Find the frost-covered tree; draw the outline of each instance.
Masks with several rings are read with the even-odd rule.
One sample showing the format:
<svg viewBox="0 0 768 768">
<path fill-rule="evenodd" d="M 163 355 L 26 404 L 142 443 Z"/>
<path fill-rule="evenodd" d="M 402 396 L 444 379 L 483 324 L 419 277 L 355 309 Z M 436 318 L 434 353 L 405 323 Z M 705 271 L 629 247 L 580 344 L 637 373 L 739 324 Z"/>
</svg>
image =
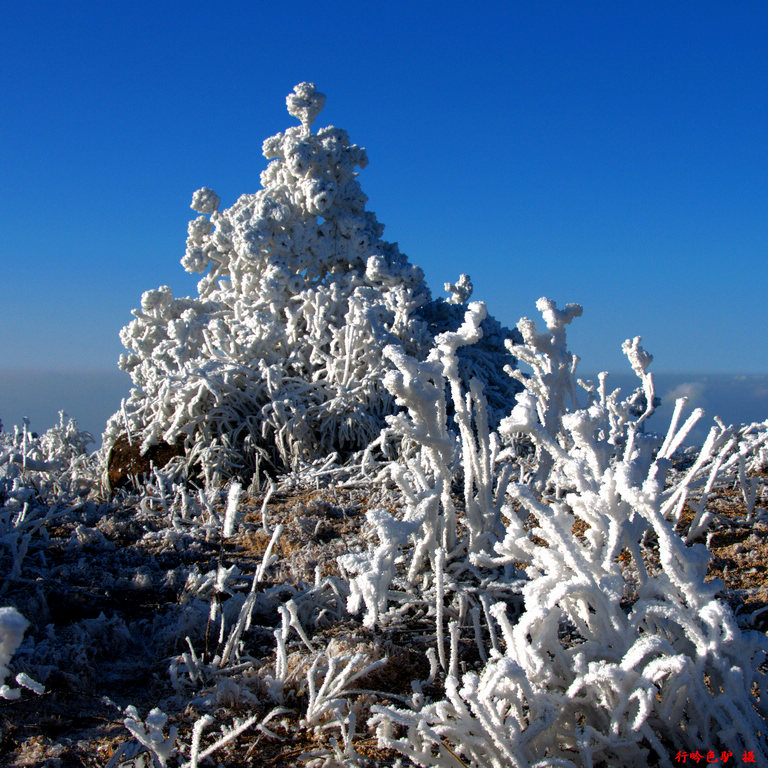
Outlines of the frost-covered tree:
<svg viewBox="0 0 768 768">
<path fill-rule="evenodd" d="M 421 357 L 431 348 L 435 334 L 457 328 L 472 289 L 467 275 L 448 287 L 452 298 L 432 300 L 421 269 L 409 263 L 396 245 L 382 240 L 383 227 L 366 207 L 356 170 L 367 165 L 365 149 L 351 143 L 345 131 L 329 126 L 312 133 L 311 127 L 326 98 L 311 83 L 301 83 L 287 98 L 288 112 L 302 123 L 264 141 L 263 154 L 270 162 L 261 175 L 262 190 L 241 196 L 231 208 L 219 211 L 219 195 L 206 187 L 194 193 L 192 208 L 200 215 L 190 223 L 183 265 L 189 273 L 202 273 L 196 297 L 175 298 L 167 285 L 144 293 L 133 321 L 120 332 L 126 350 L 118 365 L 131 375 L 134 386 L 122 409 L 108 421 L 104 442 L 106 453 L 119 439 L 140 447 L 142 453 L 163 442 L 183 449 L 188 466 L 201 465 L 210 476 L 249 473 L 263 460 L 284 468 L 334 452 L 344 455 L 367 446 L 378 434 L 396 403 L 382 382 L 392 363 L 381 354 L 387 344 L 398 344 L 410 355 Z M 503 365 L 515 362 L 503 345 L 510 333 L 491 318 L 484 320 L 482 341 L 461 357 L 462 379 L 477 378 L 483 382 L 492 409 L 501 415 L 518 388 L 503 372 Z"/>
</svg>

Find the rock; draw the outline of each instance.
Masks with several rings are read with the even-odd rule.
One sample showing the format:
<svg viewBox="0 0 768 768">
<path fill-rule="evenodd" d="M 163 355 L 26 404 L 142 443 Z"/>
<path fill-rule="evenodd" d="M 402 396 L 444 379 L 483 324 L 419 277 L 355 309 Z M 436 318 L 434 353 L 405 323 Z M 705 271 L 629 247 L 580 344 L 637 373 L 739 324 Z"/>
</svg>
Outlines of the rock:
<svg viewBox="0 0 768 768">
<path fill-rule="evenodd" d="M 164 442 L 151 446 L 142 456 L 140 452 L 140 445 L 136 440 L 131 446 L 126 435 L 121 435 L 112 446 L 108 458 L 108 473 L 109 487 L 111 491 L 133 484 L 133 478 L 148 475 L 152 470 L 152 466 L 162 468 L 172 459 L 176 457 L 183 457 L 185 453 L 182 442 L 172 445 Z"/>
</svg>

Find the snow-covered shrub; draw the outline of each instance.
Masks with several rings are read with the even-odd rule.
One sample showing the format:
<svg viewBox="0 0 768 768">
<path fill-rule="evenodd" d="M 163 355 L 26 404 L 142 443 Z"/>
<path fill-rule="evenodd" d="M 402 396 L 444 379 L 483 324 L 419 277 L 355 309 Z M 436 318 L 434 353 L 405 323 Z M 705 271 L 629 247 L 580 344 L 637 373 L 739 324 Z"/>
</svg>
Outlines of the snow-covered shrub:
<svg viewBox="0 0 768 768">
<path fill-rule="evenodd" d="M 425 364 L 393 351 L 401 373 L 388 376 L 387 384 L 409 413 L 390 422 L 422 446 L 416 457 L 392 470 L 406 501 L 402 519 L 372 514 L 382 544 L 352 564 L 352 611 L 366 604 L 368 624 L 390 619 L 411 603 L 435 618 L 439 663 L 445 673 L 445 698 L 429 703 L 415 694 L 409 707 L 374 707 L 379 745 L 397 749 L 419 766 L 455 766 L 446 745 L 469 766 L 524 766 L 671 765 L 675 753 L 701 747 L 767 758 L 768 690 L 765 668 L 768 641 L 762 633 L 740 630 L 727 603 L 716 598 L 719 585 L 705 580 L 709 555 L 703 544 L 685 542 L 672 524 L 689 491 L 698 483 L 709 489 L 721 468 L 744 459 L 732 428 L 713 427 L 698 459 L 688 471 L 672 477 L 670 458 L 700 413 L 679 426 L 679 407 L 666 438 L 644 434 L 641 427 L 653 405 L 653 384 L 647 369 L 650 359 L 635 338 L 623 348 L 641 381 L 646 404 L 640 413 L 636 392 L 625 399 L 587 384 L 578 403 L 574 359 L 566 347 L 565 326 L 582 311 L 575 304 L 559 311 L 551 301 L 539 300 L 548 331 L 540 334 L 530 319 L 518 324 L 526 343 L 513 351 L 535 369 L 497 436 L 487 430 L 479 384 L 464 392 L 451 359 L 457 345 L 477 338 L 479 306 L 470 306 L 463 329 L 440 337 Z M 446 491 L 452 480 L 451 439 L 443 425 L 445 405 L 429 408 L 429 399 L 444 390 L 442 377 L 447 378 L 460 424 L 466 535 L 457 541 L 456 510 Z M 459 643 L 468 615 L 483 663 L 479 671 L 460 674 Z M 514 447 L 518 435 L 527 435 L 537 448 L 533 472 L 499 448 L 501 440 Z M 445 621 L 450 634 L 450 653 L 446 652 Z M 512 482 L 509 466 L 518 469 L 518 482 Z"/>
<path fill-rule="evenodd" d="M 176 298 L 167 286 L 145 292 L 133 321 L 120 332 L 128 352 L 120 357 L 120 367 L 131 375 L 134 385 L 124 407 L 109 420 L 104 439 L 105 451 L 124 433 L 145 451 L 154 444 L 183 442 L 188 466 L 197 463 L 215 477 L 239 472 L 249 476 L 262 459 L 287 468 L 334 452 L 345 454 L 365 448 L 378 434 L 395 405 L 382 379 L 393 366 L 381 353 L 386 344 L 399 344 L 409 355 L 425 356 L 436 334 L 457 327 L 472 287 L 466 275 L 453 287 L 451 300 L 432 300 L 421 269 L 410 264 L 395 244 L 381 240 L 383 227 L 366 207 L 356 171 L 368 163 L 365 150 L 351 143 L 345 131 L 330 126 L 311 133 L 311 125 L 326 99 L 310 83 L 301 83 L 287 99 L 288 111 L 302 123 L 264 141 L 263 152 L 270 163 L 261 175 L 262 190 L 241 196 L 231 208 L 219 211 L 219 196 L 205 187 L 194 194 L 192 208 L 200 215 L 190 223 L 183 267 L 191 273 L 203 273 L 196 297 Z M 497 416 L 518 388 L 502 371 L 503 363 L 515 364 L 503 345 L 510 332 L 490 318 L 485 320 L 483 341 L 469 350 L 460 363 L 463 381 L 475 376 L 482 381 Z"/>
<path fill-rule="evenodd" d="M 756 439 L 759 443 L 751 453 L 748 463 L 748 469 L 753 472 L 762 472 L 768 469 L 768 421 L 746 425 L 742 428 L 741 437 Z"/>
<path fill-rule="evenodd" d="M 489 431 L 487 407 L 479 380 L 473 378 L 465 395 L 460 381 L 458 350 L 479 341 L 486 312 L 484 304 L 475 301 L 468 306 L 464 323 L 454 332 L 440 333 L 426 361 L 421 363 L 393 345 L 384 350 L 396 369 L 387 374 L 385 383 L 405 412 L 387 417 L 390 431 L 420 448 L 414 456 L 391 464 L 392 477 L 407 506 L 400 520 L 384 509 L 368 511 L 367 518 L 379 538 L 378 546 L 340 557 L 339 564 L 350 577 L 349 611 L 355 613 L 365 605 L 364 622 L 370 626 L 387 620 L 389 590 L 396 573 L 395 563 L 405 558 L 409 564 L 402 578 L 427 603 L 441 605 L 445 569 L 453 582 L 469 567 L 468 556 L 489 551 L 502 532 L 500 506 L 512 474 L 509 466 L 495 472 L 502 457 L 500 442 Z M 451 489 L 459 466 L 463 466 L 464 498 L 464 536 L 459 529 L 456 504 Z M 459 438 L 448 426 L 446 391 L 450 392 Z M 432 582 L 423 582 L 425 566 Z M 443 648 L 439 642 L 438 651 L 443 659 Z"/>
<path fill-rule="evenodd" d="M 62 410 L 59 414 L 59 423 L 41 435 L 30 431 L 27 419 L 21 427 L 15 426 L 12 432 L 0 432 L 0 504 L 4 504 L 34 500 L 39 504 L 49 499 L 61 501 L 87 492 L 96 481 L 97 469 L 97 458 L 88 452 L 88 447 L 94 440 L 91 433 L 80 431 L 76 421 L 68 417 Z"/>
<path fill-rule="evenodd" d="M 98 483 L 98 458 L 87 453 L 87 446 L 94 440 L 89 433 L 79 431 L 76 422 L 60 412 L 59 424 L 40 435 L 30 431 L 26 419 L 21 428 L 15 426 L 13 431 L 0 433 L 0 545 L 11 556 L 11 563 L 3 578 L 16 579 L 20 575 L 23 561 L 36 534 L 68 504 L 77 503 Z"/>
</svg>

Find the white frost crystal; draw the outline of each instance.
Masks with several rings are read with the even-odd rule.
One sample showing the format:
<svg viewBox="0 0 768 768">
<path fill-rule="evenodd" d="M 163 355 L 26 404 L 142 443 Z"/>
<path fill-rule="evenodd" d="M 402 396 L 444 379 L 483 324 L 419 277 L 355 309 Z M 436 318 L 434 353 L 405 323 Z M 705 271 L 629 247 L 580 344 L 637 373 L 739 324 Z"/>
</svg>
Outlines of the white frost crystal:
<svg viewBox="0 0 768 768">
<path fill-rule="evenodd" d="M 18 699 L 20 695 L 20 689 L 12 689 L 4 682 L 9 674 L 8 665 L 22 641 L 24 633 L 30 624 L 15 607 L 1 607 L 0 612 L 0 698 L 8 700 Z M 39 694 L 44 690 L 42 686 L 22 672 L 16 678 L 17 683 Z"/>
<path fill-rule="evenodd" d="M 217 210 L 220 203 L 220 198 L 213 190 L 203 187 L 194 193 L 192 202 L 190 207 L 195 211 L 202 214 L 211 214 Z M 201 220 L 199 219 L 194 222 L 195 224 Z"/>
<path fill-rule="evenodd" d="M 219 196 L 207 187 L 196 191 L 191 207 L 201 215 L 189 223 L 184 269 L 203 274 L 196 297 L 175 298 L 167 285 L 144 293 L 134 319 L 120 334 L 128 353 L 121 356 L 120 367 L 131 374 L 135 386 L 121 411 L 108 422 L 103 445 L 108 449 L 125 430 L 137 437 L 142 453 L 154 444 L 183 442 L 188 466 L 202 466 L 210 479 L 238 473 L 247 480 L 261 461 L 285 467 L 336 452 L 343 455 L 365 448 L 379 433 L 396 404 L 382 382 L 393 365 L 381 352 L 389 344 L 399 344 L 409 355 L 425 355 L 437 334 L 458 328 L 471 287 L 468 276 L 462 276 L 450 301 L 432 300 L 421 269 L 409 263 L 397 246 L 381 239 L 383 227 L 366 207 L 356 171 L 367 163 L 365 150 L 351 143 L 345 131 L 329 126 L 311 133 L 310 127 L 326 100 L 311 83 L 301 83 L 287 99 L 289 112 L 303 123 L 264 141 L 263 152 L 270 163 L 261 175 L 263 190 L 241 196 L 230 209 L 219 210 Z M 460 353 L 459 373 L 465 383 L 474 375 L 485 384 L 494 418 L 518 388 L 502 371 L 503 363 L 515 364 L 503 343 L 511 334 L 489 317 L 483 323 L 483 341 Z"/>
<path fill-rule="evenodd" d="M 452 295 L 447 301 L 452 304 L 466 304 L 471 296 L 473 289 L 472 282 L 467 274 L 461 274 L 459 279 L 456 284 L 445 282 L 444 289 Z"/>
</svg>

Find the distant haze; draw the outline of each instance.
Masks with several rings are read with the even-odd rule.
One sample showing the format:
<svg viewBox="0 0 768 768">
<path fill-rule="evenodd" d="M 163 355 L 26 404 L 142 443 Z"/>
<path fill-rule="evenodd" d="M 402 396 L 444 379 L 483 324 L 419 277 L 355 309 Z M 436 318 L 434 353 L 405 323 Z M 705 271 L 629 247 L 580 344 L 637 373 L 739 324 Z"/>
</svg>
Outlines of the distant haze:
<svg viewBox="0 0 768 768">
<path fill-rule="evenodd" d="M 131 385 L 130 378 L 123 372 L 116 369 L 112 371 L 59 372 L 55 371 L 0 371 L 0 415 L 4 431 L 11 430 L 14 424 L 21 425 L 24 417 L 29 418 L 31 431 L 42 432 L 59 422 L 58 412 L 62 410 L 77 420 L 80 429 L 91 432 L 95 439 L 94 449 L 99 446 L 106 421 L 120 406 L 121 399 L 128 396 Z"/>
<path fill-rule="evenodd" d="M 131 385 L 129 377 L 119 370 L 98 372 L 86 371 L 80 373 L 48 371 L 0 371 L 0 416 L 6 432 L 27 417 L 33 431 L 42 432 L 58 422 L 58 411 L 63 410 L 78 421 L 80 429 L 91 432 L 95 439 L 94 448 L 99 447 L 106 419 L 119 408 L 121 399 L 127 396 Z M 702 443 L 717 414 L 726 424 L 749 423 L 768 419 L 768 375 L 688 374 L 662 374 L 655 374 L 656 392 L 662 399 L 662 405 L 648 422 L 649 431 L 666 432 L 676 397 L 688 396 L 685 416 L 695 407 L 702 407 L 706 412 L 687 442 Z M 609 389 L 621 387 L 625 395 L 638 384 L 631 374 L 622 373 L 609 376 Z M 583 373 L 581 378 L 593 378 Z"/>
<path fill-rule="evenodd" d="M 714 423 L 714 417 L 718 416 L 726 425 L 751 423 L 768 419 L 768 375 L 694 374 L 680 374 L 660 373 L 654 375 L 656 394 L 662 399 L 662 404 L 648 421 L 647 431 L 666 433 L 673 411 L 676 399 L 683 396 L 688 398 L 683 415 L 684 419 L 696 408 L 703 408 L 706 414 L 698 421 L 685 443 L 701 444 Z M 609 376 L 608 389 L 620 387 L 625 395 L 638 386 L 638 380 L 630 374 L 622 373 Z"/>
</svg>

